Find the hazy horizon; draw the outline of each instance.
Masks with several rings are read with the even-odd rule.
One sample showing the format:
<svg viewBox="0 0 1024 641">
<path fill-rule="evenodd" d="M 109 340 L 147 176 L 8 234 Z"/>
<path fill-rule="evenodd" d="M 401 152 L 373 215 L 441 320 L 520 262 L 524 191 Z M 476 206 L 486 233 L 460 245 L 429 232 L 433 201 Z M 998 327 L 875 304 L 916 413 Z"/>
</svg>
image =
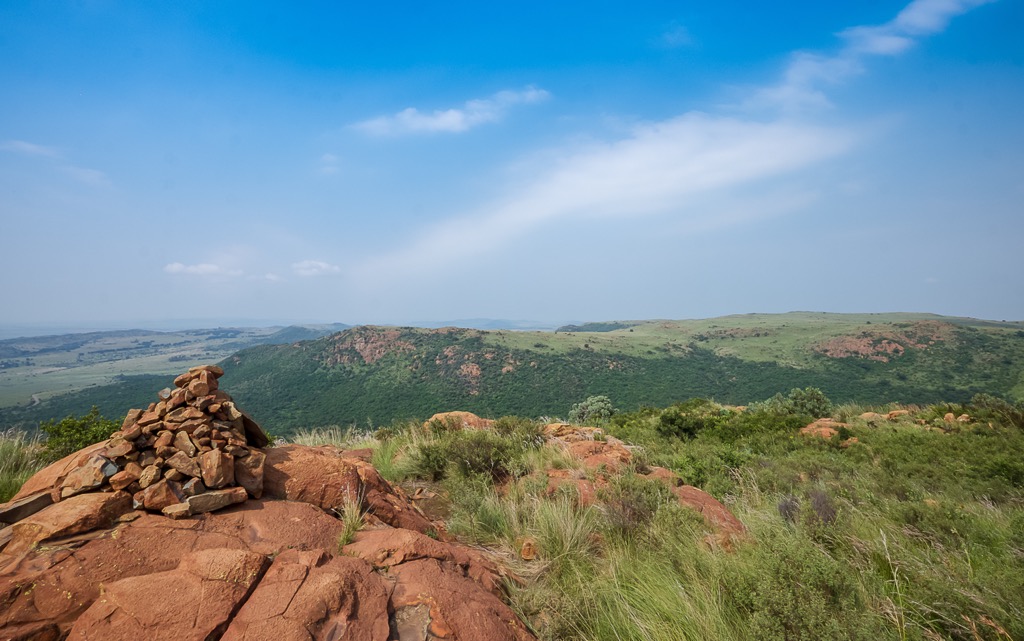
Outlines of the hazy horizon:
<svg viewBox="0 0 1024 641">
<path fill-rule="evenodd" d="M 1024 43 L 1015 31 L 1024 21 L 1024 5 L 1006 0 L 926 0 L 772 5 L 737 1 L 681 7 L 660 3 L 407 6 L 387 13 L 375 7 L 322 4 L 295 7 L 263 2 L 143 4 L 106 0 L 86 3 L 3 3 L 0 48 L 0 205 L 2 326 L 93 327 L 124 323 L 173 326 L 199 319 L 408 324 L 429 319 L 678 319 L 815 308 L 840 313 L 909 310 L 996 320 L 1024 319 L 1024 122 Z"/>
</svg>

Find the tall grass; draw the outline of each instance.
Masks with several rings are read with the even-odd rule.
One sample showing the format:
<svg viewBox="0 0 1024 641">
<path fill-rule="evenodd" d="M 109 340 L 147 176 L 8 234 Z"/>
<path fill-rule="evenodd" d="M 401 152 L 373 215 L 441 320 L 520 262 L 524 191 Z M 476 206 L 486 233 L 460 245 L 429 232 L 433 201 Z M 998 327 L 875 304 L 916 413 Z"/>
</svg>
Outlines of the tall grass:
<svg viewBox="0 0 1024 641">
<path fill-rule="evenodd" d="M 42 442 L 38 435 L 28 436 L 25 432 L 12 430 L 0 433 L 0 502 L 7 502 L 33 474 L 44 466 L 45 461 Z"/>
</svg>

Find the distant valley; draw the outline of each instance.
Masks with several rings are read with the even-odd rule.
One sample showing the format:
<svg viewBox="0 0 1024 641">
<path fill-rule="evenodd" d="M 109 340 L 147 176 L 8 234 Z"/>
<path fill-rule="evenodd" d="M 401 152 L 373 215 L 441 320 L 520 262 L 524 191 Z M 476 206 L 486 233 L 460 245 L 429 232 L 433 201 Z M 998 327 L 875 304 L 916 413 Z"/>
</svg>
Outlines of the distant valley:
<svg viewBox="0 0 1024 641">
<path fill-rule="evenodd" d="M 572 404 L 593 394 L 606 394 L 623 410 L 648 405 L 661 406 L 693 397 L 711 397 L 721 402 L 746 404 L 795 387 L 818 386 L 836 402 L 903 403 L 957 402 L 982 391 L 1014 400 L 1024 399 L 1024 324 L 920 314 L 833 314 L 797 312 L 772 315 L 751 314 L 699 320 L 619 321 L 562 326 L 557 332 L 363 326 L 334 331 L 327 326 L 241 331 L 233 336 L 216 329 L 168 334 L 143 333 L 114 336 L 73 335 L 21 342 L 1 341 L 2 360 L 33 363 L 5 369 L 0 380 L 0 426 L 26 425 L 99 406 L 104 415 L 117 417 L 149 400 L 153 388 L 168 385 L 173 374 L 199 362 L 220 361 L 225 369 L 224 383 L 259 422 L 277 433 L 325 425 L 378 425 L 448 409 L 464 409 L 491 416 L 510 414 L 563 416 Z M 72 389 L 77 378 L 102 372 L 117 379 L 59 395 L 56 382 L 33 403 L 27 403 L 37 381 L 58 381 Z"/>
</svg>

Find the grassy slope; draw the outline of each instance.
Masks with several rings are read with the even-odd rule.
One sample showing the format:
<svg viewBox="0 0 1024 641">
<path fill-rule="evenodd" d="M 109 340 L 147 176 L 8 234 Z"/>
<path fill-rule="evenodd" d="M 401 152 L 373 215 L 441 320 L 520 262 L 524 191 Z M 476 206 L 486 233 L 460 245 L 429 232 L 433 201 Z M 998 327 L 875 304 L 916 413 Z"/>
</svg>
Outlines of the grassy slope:
<svg viewBox="0 0 1024 641">
<path fill-rule="evenodd" d="M 604 428 L 638 446 L 639 468 L 657 463 L 725 501 L 752 534 L 730 553 L 704 543 L 710 530 L 696 515 L 679 507 L 658 483 L 624 474 L 600 492 L 597 506 L 579 506 L 572 493 L 547 495 L 545 469 L 578 465 L 548 448 L 533 449 L 522 421 L 511 421 L 502 447 L 476 433 L 424 432 L 417 422 L 381 441 L 359 435 L 356 443 L 341 433 L 302 433 L 301 441 L 375 448 L 374 462 L 389 479 L 422 484 L 442 472 L 443 482 L 430 486 L 448 499 L 448 531 L 501 555 L 524 580 L 512 589 L 512 606 L 529 621 L 541 639 L 593 640 L 762 639 L 1012 639 L 1024 633 L 1024 434 L 1019 425 L 946 426 L 949 432 L 925 430 L 912 418 L 875 426 L 853 418 L 849 430 L 860 442 L 848 447 L 755 420 L 743 420 L 741 429 L 709 429 L 686 441 L 658 434 L 659 410 L 620 416 Z M 480 457 L 487 450 L 503 468 L 516 471 L 499 489 L 490 477 L 467 474 L 457 462 Z M 527 563 L 517 553 L 527 538 L 536 543 L 538 558 Z M 938 405 L 919 414 L 927 420 L 953 408 Z M 847 407 L 841 413 L 856 416 L 868 407 Z"/>
<path fill-rule="evenodd" d="M 564 415 L 571 404 L 593 394 L 608 394 L 621 409 L 665 404 L 698 395 L 740 405 L 793 387 L 818 386 L 836 401 L 911 402 L 965 401 L 977 391 L 1024 399 L 1024 324 L 941 317 L 925 314 L 801 314 L 747 315 L 704 320 L 635 322 L 631 327 L 608 332 L 531 332 L 396 328 L 358 328 L 298 345 L 265 345 L 244 350 L 225 362 L 224 386 L 262 423 L 277 433 L 326 424 L 376 423 L 457 408 L 484 414 Z M 109 416 L 122 416 L 128 408 L 150 402 L 152 380 L 128 378 L 127 389 L 95 388 L 27 410 L 0 412 L 0 426 L 87 411 L 94 402 Z M 856 357 L 832 358 L 813 350 L 814 346 L 838 336 L 860 336 L 866 332 L 875 337 L 911 338 L 925 343 L 885 362 Z M 927 345 L 928 332 L 938 335 L 934 344 Z"/>
</svg>

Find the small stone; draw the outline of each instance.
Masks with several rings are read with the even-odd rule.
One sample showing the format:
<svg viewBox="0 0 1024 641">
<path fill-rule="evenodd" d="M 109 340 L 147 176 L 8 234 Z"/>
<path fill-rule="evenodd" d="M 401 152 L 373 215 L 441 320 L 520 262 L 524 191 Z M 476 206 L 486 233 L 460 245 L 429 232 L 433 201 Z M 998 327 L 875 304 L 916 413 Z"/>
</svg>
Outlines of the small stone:
<svg viewBox="0 0 1024 641">
<path fill-rule="evenodd" d="M 202 380 L 197 378 L 192 380 L 189 384 L 188 389 L 191 393 L 197 397 L 202 397 L 208 395 L 209 391 L 209 385 Z"/>
<path fill-rule="evenodd" d="M 221 404 L 221 412 L 225 414 L 228 420 L 232 420 L 241 419 L 243 415 L 235 406 L 233 402 L 228 401 Z"/>
<path fill-rule="evenodd" d="M 215 490 L 189 497 L 186 500 L 191 513 L 196 514 L 204 513 L 218 510 L 233 504 L 244 502 L 247 498 L 247 493 L 245 489 L 241 487 L 234 487 L 220 490 Z"/>
<path fill-rule="evenodd" d="M 172 410 L 183 405 L 186 401 L 186 390 L 179 388 L 174 390 L 169 398 L 166 402 L 168 410 Z"/>
<path fill-rule="evenodd" d="M 181 423 L 193 419 L 203 419 L 205 416 L 203 412 L 196 408 L 188 406 L 183 406 L 174 410 L 167 415 L 165 420 L 174 423 Z"/>
<path fill-rule="evenodd" d="M 224 452 L 215 450 L 201 454 L 199 458 L 199 464 L 201 469 L 203 482 L 209 488 L 220 488 L 234 483 L 234 457 Z"/>
<path fill-rule="evenodd" d="M 101 487 L 106 480 L 118 472 L 118 466 L 105 457 L 95 454 L 87 460 L 85 464 L 68 474 L 61 484 L 60 496 L 62 499 Z"/>
<path fill-rule="evenodd" d="M 151 466 L 155 464 L 157 458 L 155 452 L 152 450 L 146 450 L 140 454 L 140 456 L 137 462 L 143 468 Z"/>
<path fill-rule="evenodd" d="M 109 440 L 106 447 L 106 453 L 109 458 L 115 458 L 123 456 L 133 451 L 135 446 L 129 441 L 127 441 L 123 438 L 117 437 Z"/>
<path fill-rule="evenodd" d="M 160 480 L 162 474 L 160 468 L 156 465 L 149 465 L 143 469 L 138 481 L 141 487 L 145 489 Z"/>
<path fill-rule="evenodd" d="M 212 428 L 208 425 L 203 425 L 197 428 L 192 434 L 195 438 L 202 439 L 208 437 L 212 433 Z"/>
<path fill-rule="evenodd" d="M 143 466 L 136 462 L 132 461 L 127 463 L 122 470 L 133 476 L 135 480 L 139 479 L 143 470 Z"/>
<path fill-rule="evenodd" d="M 158 413 L 154 411 L 150 410 L 142 414 L 139 418 L 137 422 L 143 427 L 147 426 L 160 421 L 162 417 Z"/>
<path fill-rule="evenodd" d="M 188 503 L 176 503 L 163 508 L 161 511 L 164 515 L 175 520 L 187 518 L 192 515 Z"/>
<path fill-rule="evenodd" d="M 218 389 L 219 384 L 217 380 L 218 376 L 208 370 L 204 370 L 199 373 L 198 378 L 207 385 L 208 389 L 212 392 Z"/>
<path fill-rule="evenodd" d="M 153 446 L 155 448 L 170 446 L 173 444 L 174 438 L 174 433 L 168 430 L 163 430 L 159 435 L 156 441 Z"/>
<path fill-rule="evenodd" d="M 184 453 L 188 458 L 196 455 L 196 447 L 186 432 L 182 431 L 175 434 L 173 445 L 180 453 Z"/>
<path fill-rule="evenodd" d="M 173 456 L 178 450 L 172 446 L 158 446 L 155 451 L 158 457 L 166 460 Z"/>
<path fill-rule="evenodd" d="M 174 379 L 174 385 L 178 388 L 183 388 L 187 386 L 192 379 L 192 373 L 191 372 L 187 373 L 183 373 Z"/>
<path fill-rule="evenodd" d="M 143 490 L 143 504 L 146 509 L 152 511 L 160 511 L 167 506 L 183 502 L 184 498 L 181 492 L 181 486 L 176 482 L 163 479 Z"/>
<path fill-rule="evenodd" d="M 166 465 L 176 471 L 182 474 L 190 477 L 197 478 L 201 476 L 200 466 L 195 458 L 189 457 L 184 451 L 179 451 L 166 460 Z M 171 479 L 175 481 L 180 479 Z"/>
<path fill-rule="evenodd" d="M 205 418 L 201 419 L 191 419 L 181 423 L 179 429 L 191 435 L 203 427 L 209 425 L 208 419 Z"/>
<path fill-rule="evenodd" d="M 189 374 L 194 375 L 198 375 L 204 371 L 208 372 L 216 378 L 220 377 L 224 374 L 224 370 L 220 367 L 215 365 L 203 365 L 199 366 L 196 366 L 189 369 Z"/>
<path fill-rule="evenodd" d="M 235 482 L 244 489 L 254 498 L 261 498 L 263 491 L 264 467 L 266 455 L 258 450 L 250 450 L 247 456 L 237 459 L 234 466 L 234 474 Z"/>
<path fill-rule="evenodd" d="M 210 414 L 216 414 L 220 412 L 221 408 L 221 403 L 210 403 L 206 409 Z"/>
<path fill-rule="evenodd" d="M 139 409 L 131 409 L 127 414 L 123 422 L 122 427 L 122 431 L 124 431 L 130 426 L 138 422 L 143 413 L 143 411 Z"/>
<path fill-rule="evenodd" d="M 158 398 L 164 401 L 168 400 L 172 394 L 172 390 L 169 388 L 164 388 L 158 392 Z"/>
<path fill-rule="evenodd" d="M 185 482 L 182 487 L 182 493 L 187 497 L 192 496 L 206 492 L 208 490 L 199 478 L 192 478 Z"/>
<path fill-rule="evenodd" d="M 172 468 L 165 471 L 164 478 L 170 481 L 181 482 L 186 478 L 188 478 L 184 474 L 177 470 Z"/>
<path fill-rule="evenodd" d="M 228 453 L 236 458 L 240 458 L 248 455 L 248 449 L 243 446 L 235 445 L 230 443 L 223 449 Z"/>
<path fill-rule="evenodd" d="M 165 425 L 162 421 L 158 421 L 151 424 L 143 426 L 142 430 L 144 435 L 151 435 L 157 433 L 166 429 Z"/>
<path fill-rule="evenodd" d="M 142 428 L 136 421 L 127 427 L 122 429 L 122 437 L 129 441 L 134 441 L 142 435 Z"/>
<path fill-rule="evenodd" d="M 134 482 L 138 480 L 138 478 L 133 478 L 131 474 L 123 470 L 116 473 L 109 478 L 109 485 L 115 490 L 122 490 L 127 488 Z"/>
</svg>

